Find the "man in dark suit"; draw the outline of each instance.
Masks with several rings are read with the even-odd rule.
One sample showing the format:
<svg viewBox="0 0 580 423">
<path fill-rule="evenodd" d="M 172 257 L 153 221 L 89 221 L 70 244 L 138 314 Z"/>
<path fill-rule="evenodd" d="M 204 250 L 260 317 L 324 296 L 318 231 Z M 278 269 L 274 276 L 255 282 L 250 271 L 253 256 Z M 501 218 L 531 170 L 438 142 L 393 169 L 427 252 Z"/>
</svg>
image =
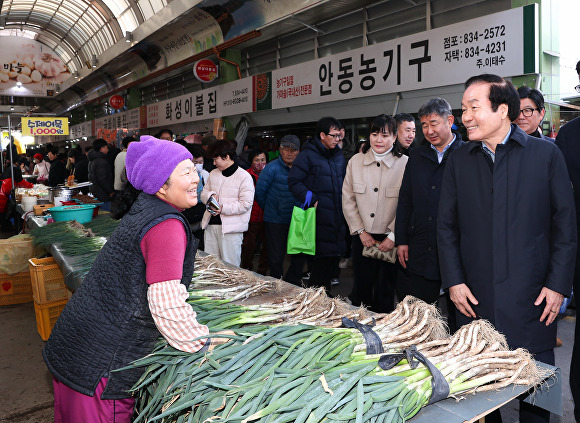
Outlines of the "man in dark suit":
<svg viewBox="0 0 580 423">
<path fill-rule="evenodd" d="M 574 196 L 577 214 L 576 213 L 577 231 L 580 238 L 580 132 L 580 117 L 567 123 L 561 127 L 556 138 L 555 144 L 559 147 L 563 154 L 566 162 L 571 182 L 574 189 Z M 569 378 L 572 396 L 575 403 L 575 407 L 574 412 L 576 421 L 580 421 L 580 325 L 576 322 L 575 330 L 574 345 L 571 362 Z M 576 294 L 580 293 L 580 254 L 577 253 L 573 287 Z M 576 70 L 580 79 L 580 60 L 576 65 Z"/>
<path fill-rule="evenodd" d="M 576 256 L 576 221 L 574 200 L 563 155 L 555 145 L 530 136 L 513 123 L 520 110 L 519 96 L 513 84 L 496 75 L 484 74 L 470 78 L 466 83 L 462 101 L 462 120 L 467 130 L 470 141 L 458 149 L 449 157 L 443 178 L 437 227 L 439 252 L 443 289 L 448 290 L 457 310 L 456 315 L 458 327 L 480 317 L 486 319 L 505 335 L 510 348 L 526 348 L 540 361 L 553 365 L 557 330 L 557 316 L 564 297 L 570 295 Z M 547 411 L 520 401 L 520 423 L 548 422 L 551 414 Z M 501 414 L 495 412 L 485 417 L 487 422 L 501 422 Z"/>
</svg>

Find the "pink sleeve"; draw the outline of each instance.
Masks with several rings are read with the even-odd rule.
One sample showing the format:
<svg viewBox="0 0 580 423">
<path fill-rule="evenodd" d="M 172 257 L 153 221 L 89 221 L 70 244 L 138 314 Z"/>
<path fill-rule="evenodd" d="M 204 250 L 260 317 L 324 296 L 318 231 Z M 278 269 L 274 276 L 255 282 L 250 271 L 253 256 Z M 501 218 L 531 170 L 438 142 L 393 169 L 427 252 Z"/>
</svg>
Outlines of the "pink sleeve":
<svg viewBox="0 0 580 423">
<path fill-rule="evenodd" d="M 174 217 L 161 222 L 150 229 L 143 238 L 140 245 L 146 264 L 146 280 L 148 284 L 171 280 L 181 280 L 187 240 L 184 226 L 182 222 Z"/>
</svg>

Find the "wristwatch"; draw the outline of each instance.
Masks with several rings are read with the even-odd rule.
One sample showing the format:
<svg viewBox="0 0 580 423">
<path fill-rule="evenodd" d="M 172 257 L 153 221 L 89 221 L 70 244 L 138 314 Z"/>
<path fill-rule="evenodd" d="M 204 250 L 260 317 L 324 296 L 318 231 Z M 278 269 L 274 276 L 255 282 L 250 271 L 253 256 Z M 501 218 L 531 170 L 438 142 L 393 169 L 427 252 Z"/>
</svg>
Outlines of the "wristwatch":
<svg viewBox="0 0 580 423">
<path fill-rule="evenodd" d="M 356 232 L 357 235 L 359 235 L 364 232 L 365 232 L 365 229 L 363 228 L 357 231 Z"/>
</svg>

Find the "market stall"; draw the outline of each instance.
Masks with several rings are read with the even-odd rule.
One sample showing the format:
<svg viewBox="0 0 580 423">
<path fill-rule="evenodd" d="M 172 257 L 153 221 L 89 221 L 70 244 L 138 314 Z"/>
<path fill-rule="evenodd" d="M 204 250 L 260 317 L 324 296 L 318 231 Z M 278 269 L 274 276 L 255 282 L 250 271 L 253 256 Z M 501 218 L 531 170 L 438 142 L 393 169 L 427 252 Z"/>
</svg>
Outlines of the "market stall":
<svg viewBox="0 0 580 423">
<path fill-rule="evenodd" d="M 534 362 L 524 351 L 508 351 L 504 338 L 484 322 L 465 327 L 452 336 L 446 333 L 444 324 L 434 307 L 407 296 L 391 315 L 376 315 L 363 309 L 356 309 L 339 300 L 326 297 L 323 291 L 306 290 L 225 264 L 198 251 L 196 271 L 190 291 L 190 302 L 197 312 L 200 322 L 207 323 L 212 331 L 232 328 L 237 334 L 235 342 L 215 348 L 213 355 L 180 353 L 161 341 L 156 352 L 138 364 L 151 366 L 135 390 L 140 421 L 166 415 L 161 421 L 187 421 L 186 417 L 223 419 L 229 412 L 241 414 L 239 421 L 258 421 L 271 415 L 280 417 L 280 421 L 317 421 L 328 414 L 363 422 L 372 415 L 408 418 L 415 422 L 447 421 L 452 422 L 476 421 L 494 409 L 535 387 L 534 403 L 561 415 L 561 378 L 557 368 Z M 114 221 L 100 217 L 93 221 L 93 228 L 56 224 L 32 231 L 41 245 L 52 240 L 50 248 L 63 272 L 68 278 L 67 285 L 75 290 L 82 282 L 82 274 L 98 252 L 98 243 L 86 235 L 88 228 L 100 234 L 114 229 Z M 405 361 L 413 347 L 440 368 L 449 388 L 440 401 L 430 404 L 433 377 L 422 363 L 412 370 Z M 239 356 L 244 343 L 251 346 L 246 353 L 262 349 L 253 363 L 245 362 L 238 367 L 237 377 L 226 382 L 220 369 Z M 275 329 L 266 324 L 281 328 L 303 328 L 304 336 L 296 346 L 288 341 L 293 335 L 285 334 L 265 347 L 261 340 L 253 344 L 253 339 L 268 338 Z M 371 350 L 364 332 L 378 334 L 382 350 Z M 372 396 L 375 389 L 383 392 L 393 389 L 405 390 L 406 394 L 387 399 L 388 395 Z M 395 365 L 386 369 L 377 365 L 382 357 L 404 353 L 400 358 L 387 358 Z M 283 377 L 300 373 L 297 379 L 267 378 L 268 370 L 279 377 L 278 368 L 284 368 Z M 359 324 L 359 330 L 340 328 L 343 317 Z M 485 354 L 494 352 L 501 363 L 500 367 L 493 367 Z M 246 410 L 236 405 L 246 394 L 251 407 Z M 188 380 L 204 390 L 188 392 L 191 386 L 181 385 Z M 328 344 L 313 342 L 324 335 L 328 337 Z M 276 396 L 273 385 L 286 387 Z M 456 367 L 446 363 L 449 358 L 458 359 Z M 323 397 L 330 401 L 318 404 L 314 399 Z M 356 380 L 341 375 L 358 374 Z M 342 397 L 336 401 L 334 395 L 340 390 Z M 196 369 L 203 368 L 206 373 L 201 376 Z M 488 365 L 477 374 L 472 371 Z M 292 362 L 292 371 L 285 369 Z M 310 401 L 296 402 L 306 397 Z"/>
</svg>

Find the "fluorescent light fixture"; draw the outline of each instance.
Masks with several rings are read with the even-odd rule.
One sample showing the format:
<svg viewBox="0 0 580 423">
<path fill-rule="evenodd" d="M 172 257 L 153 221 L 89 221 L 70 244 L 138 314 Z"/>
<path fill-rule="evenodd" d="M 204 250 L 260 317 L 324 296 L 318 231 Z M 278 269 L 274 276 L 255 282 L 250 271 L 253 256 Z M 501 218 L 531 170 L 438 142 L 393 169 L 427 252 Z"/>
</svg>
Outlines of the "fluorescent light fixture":
<svg viewBox="0 0 580 423">
<path fill-rule="evenodd" d="M 6 23 L 6 18 L 4 16 L 0 16 L 0 30 L 5 29 Z"/>
<path fill-rule="evenodd" d="M 126 31 L 125 34 L 125 40 L 127 43 L 131 43 L 133 40 L 133 36 L 131 31 Z"/>
<path fill-rule="evenodd" d="M 80 75 L 78 71 L 75 71 L 74 74 L 73 73 L 75 79 L 78 79 Z"/>
<path fill-rule="evenodd" d="M 98 62 L 96 54 L 93 54 L 92 58 L 92 62 L 91 64 L 94 69 L 95 67 L 96 69 Z"/>
<path fill-rule="evenodd" d="M 11 106 L 10 109 L 12 111 L 14 111 L 14 106 Z"/>
</svg>

